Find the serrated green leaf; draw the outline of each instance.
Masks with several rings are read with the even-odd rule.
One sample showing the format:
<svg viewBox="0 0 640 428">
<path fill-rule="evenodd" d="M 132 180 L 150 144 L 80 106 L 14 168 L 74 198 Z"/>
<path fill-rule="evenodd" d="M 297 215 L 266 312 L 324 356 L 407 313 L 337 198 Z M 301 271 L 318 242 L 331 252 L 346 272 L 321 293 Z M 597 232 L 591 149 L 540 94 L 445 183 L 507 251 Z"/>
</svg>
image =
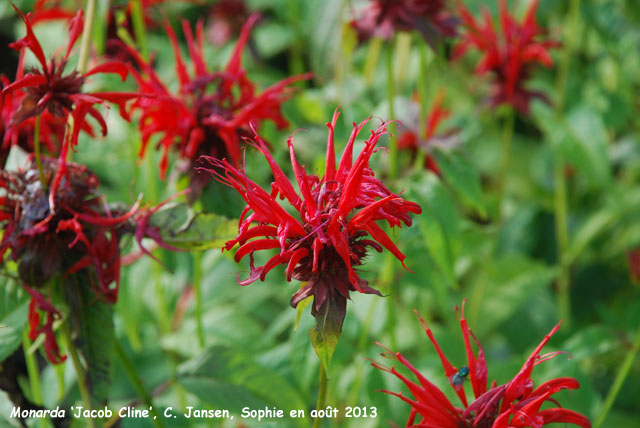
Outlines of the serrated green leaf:
<svg viewBox="0 0 640 428">
<path fill-rule="evenodd" d="M 346 312 L 346 301 L 343 297 L 338 301 L 328 298 L 315 316 L 316 321 L 316 325 L 309 330 L 311 341 L 315 351 L 324 367 L 326 372 L 329 373 L 330 364 L 342 330 L 342 326 Z"/>
<path fill-rule="evenodd" d="M 216 214 L 206 213 L 195 213 L 185 204 L 180 203 L 170 205 L 158 211 L 151 216 L 150 223 L 158 229 L 164 242 L 172 246 L 186 250 L 199 251 L 222 247 L 224 243 L 236 237 L 237 227 L 237 222 Z"/>
<path fill-rule="evenodd" d="M 486 217 L 486 210 L 483 203 L 482 196 L 482 189 L 480 181 L 480 177 L 474 166 L 466 159 L 458 155 L 447 153 L 441 150 L 435 150 L 434 154 L 436 158 L 437 164 L 441 171 L 446 182 L 449 183 L 465 204 L 471 206 L 481 217 Z"/>
<path fill-rule="evenodd" d="M 29 295 L 13 281 L 5 277 L 0 280 L 2 291 L 2 297 L 0 300 L 0 362 L 9 356 L 20 346 L 22 338 L 22 334 L 27 322 Z"/>
</svg>

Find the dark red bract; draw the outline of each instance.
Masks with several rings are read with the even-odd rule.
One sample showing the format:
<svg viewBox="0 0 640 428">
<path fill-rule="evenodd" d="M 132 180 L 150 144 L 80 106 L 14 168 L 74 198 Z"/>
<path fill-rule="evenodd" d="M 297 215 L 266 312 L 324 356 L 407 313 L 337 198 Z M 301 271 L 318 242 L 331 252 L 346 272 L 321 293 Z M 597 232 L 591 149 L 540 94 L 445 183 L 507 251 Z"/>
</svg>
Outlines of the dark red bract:
<svg viewBox="0 0 640 428">
<path fill-rule="evenodd" d="M 466 354 L 468 374 L 475 400 L 469 403 L 461 380 L 455 376 L 460 372 L 448 360 L 425 321 L 418 315 L 426 333 L 440 358 L 446 377 L 462 404 L 462 408 L 454 406 L 440 389 L 427 379 L 399 353 L 387 350 L 383 356 L 396 360 L 409 369 L 418 380 L 418 385 L 396 370 L 374 362 L 374 367 L 393 374 L 405 384 L 413 397 L 406 397 L 402 394 L 385 390 L 381 391 L 398 397 L 412 406 L 406 427 L 447 428 L 497 428 L 540 427 L 552 423 L 570 423 L 586 428 L 590 428 L 591 424 L 585 416 L 570 410 L 561 408 L 552 395 L 562 390 L 579 388 L 578 380 L 571 378 L 557 378 L 546 382 L 535 388 L 531 376 L 534 366 L 546 361 L 563 352 L 559 351 L 541 355 L 541 351 L 561 324 L 556 325 L 535 349 L 517 374 L 509 382 L 498 386 L 495 381 L 489 387 L 487 365 L 482 347 L 469 327 L 464 316 L 464 301 L 459 317 Z M 548 402 L 555 403 L 558 407 L 541 410 L 541 406 Z M 471 339 L 476 343 L 477 355 L 472 348 Z"/>
<path fill-rule="evenodd" d="M 429 43 L 434 44 L 437 39 L 443 36 L 452 37 L 457 34 L 457 21 L 453 15 L 446 10 L 446 0 L 370 0 L 367 7 L 356 13 L 356 18 L 351 23 L 358 33 L 360 41 L 375 37 L 389 39 L 398 31 L 407 31 L 418 30 Z"/>
<path fill-rule="evenodd" d="M 472 47 L 482 52 L 482 57 L 476 67 L 477 74 L 493 73 L 494 79 L 490 101 L 493 106 L 507 104 L 524 114 L 528 114 L 531 100 L 535 98 L 546 100 L 546 96 L 542 92 L 525 89 L 525 84 L 530 75 L 532 67 L 537 63 L 550 68 L 553 62 L 548 50 L 559 45 L 553 40 L 543 40 L 544 30 L 538 26 L 535 15 L 538 7 L 538 0 L 532 0 L 521 24 L 508 12 L 507 0 L 498 0 L 499 10 L 500 32 L 496 31 L 490 12 L 485 7 L 482 21 L 477 20 L 464 5 L 460 4 L 459 9 L 466 32 L 454 51 L 454 58 L 459 57 Z"/>
<path fill-rule="evenodd" d="M 353 125 L 353 131 L 337 167 L 334 150 L 334 130 L 339 114 L 337 109 L 329 126 L 325 175 L 321 178 L 309 173 L 296 161 L 292 136 L 288 141 L 291 161 L 299 190 L 299 195 L 257 134 L 253 146 L 265 156 L 275 178 L 269 193 L 248 178 L 245 171 L 237 168 L 225 159 L 205 158 L 216 168 L 209 170 L 220 181 L 236 189 L 248 204 L 239 220 L 239 234 L 235 239 L 226 243 L 225 250 L 240 245 L 235 254 L 236 262 L 249 254 L 251 261 L 251 271 L 248 279 L 237 281 L 244 286 L 259 279 L 264 280 L 268 272 L 278 265 L 286 264 L 286 278 L 308 282 L 290 299 L 293 307 L 308 296 L 314 296 L 313 311 L 314 315 L 327 300 L 345 303 L 351 290 L 371 294 L 380 293 L 368 286 L 368 282 L 360 277 L 354 268 L 362 264 L 369 248 L 381 252 L 385 247 L 403 263 L 405 256 L 376 222 L 386 220 L 391 227 L 411 224 L 410 213 L 420 214 L 421 208 L 416 203 L 406 201 L 388 190 L 368 166 L 378 140 L 387 132 L 384 124 L 374 131 L 364 143 L 364 147 L 356 159 L 352 160 L 353 145 L 358 135 L 369 120 Z M 256 250 L 278 249 L 279 253 L 270 258 L 264 266 L 254 267 L 253 255 Z M 278 196 L 285 199 L 297 212 L 297 218 L 291 215 L 278 201 Z"/>
<path fill-rule="evenodd" d="M 228 157 L 236 166 L 241 159 L 240 144 L 242 137 L 251 135 L 249 125 L 271 119 L 280 129 L 288 125 L 280 110 L 280 105 L 292 95 L 287 86 L 294 82 L 310 78 L 308 74 L 289 77 L 258 93 L 254 84 L 248 79 L 246 71 L 241 64 L 243 49 L 249 37 L 250 31 L 258 16 L 253 14 L 244 26 L 227 66 L 221 71 L 210 71 L 204 60 L 204 24 L 199 20 L 194 35 L 187 20 L 183 20 L 182 25 L 192 63 L 192 73 L 189 72 L 181 54 L 174 31 L 167 22 L 165 27 L 174 51 L 179 88 L 177 93 L 172 93 L 160 79 L 149 62 L 145 61 L 134 51 L 130 50 L 142 72 L 131 68 L 142 92 L 156 94 L 155 98 L 141 98 L 135 102 L 134 108 L 140 112 L 139 128 L 142 135 L 142 146 L 140 155 L 143 156 L 151 139 L 156 137 L 163 154 L 160 166 L 160 173 L 163 178 L 168 168 L 168 155 L 171 149 L 177 151 L 180 157 L 188 162 L 186 170 L 192 173 L 195 162 L 202 155 L 214 156 L 219 158 Z M 196 185 L 192 196 L 197 196 L 198 190 Z"/>
</svg>

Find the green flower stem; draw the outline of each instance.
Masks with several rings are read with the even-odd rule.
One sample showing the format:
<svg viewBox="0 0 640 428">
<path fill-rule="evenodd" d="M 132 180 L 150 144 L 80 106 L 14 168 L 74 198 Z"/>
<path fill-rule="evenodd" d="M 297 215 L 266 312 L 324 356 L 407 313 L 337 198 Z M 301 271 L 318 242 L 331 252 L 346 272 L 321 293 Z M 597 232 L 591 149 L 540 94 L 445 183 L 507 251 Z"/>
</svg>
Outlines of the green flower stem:
<svg viewBox="0 0 640 428">
<path fill-rule="evenodd" d="M 202 295 L 201 288 L 202 270 L 201 266 L 202 260 L 202 252 L 198 251 L 193 253 L 193 285 L 195 300 L 195 309 L 196 327 L 199 344 L 202 349 L 205 347 L 205 340 L 202 317 Z"/>
<path fill-rule="evenodd" d="M 71 336 L 71 328 L 69 323 L 69 319 L 63 322 L 62 327 L 61 328 L 66 345 L 68 355 L 70 356 L 76 373 L 77 383 L 85 409 L 89 410 L 93 409 L 91 397 L 86 380 L 86 373 L 81 363 L 79 355 Z M 90 428 L 95 428 L 95 424 L 92 418 L 87 419 L 87 423 Z"/>
<path fill-rule="evenodd" d="M 564 170 L 565 165 L 563 156 L 556 152 L 554 162 L 554 206 L 557 255 L 560 271 L 557 282 L 557 298 L 560 317 L 565 319 L 565 324 L 569 326 L 571 313 L 570 300 L 570 287 L 571 283 L 570 272 L 570 266 L 566 259 L 569 243 L 568 218 L 567 185 Z M 567 17 L 566 34 L 566 41 L 557 79 L 557 90 L 558 98 L 556 106 L 556 113 L 559 118 L 564 114 L 569 69 L 573 52 L 578 42 L 580 22 L 580 0 L 571 0 Z"/>
<path fill-rule="evenodd" d="M 379 58 L 383 43 L 382 39 L 378 37 L 373 37 L 369 43 L 367 59 L 365 63 L 364 70 L 365 82 L 367 86 L 370 86 L 373 80 L 375 73 L 374 74 Z"/>
<path fill-rule="evenodd" d="M 387 73 L 387 88 L 388 102 L 389 116 L 386 120 L 390 121 L 394 120 L 395 116 L 394 102 L 395 96 L 395 83 L 394 70 L 393 53 L 394 51 L 392 47 L 394 43 L 389 43 L 387 47 L 386 65 Z M 395 128 L 392 123 L 389 123 L 388 130 L 391 134 L 389 146 L 389 178 L 394 179 L 397 174 L 397 139 L 393 132 Z"/>
<path fill-rule="evenodd" d="M 33 141 L 34 147 L 34 153 L 36 164 L 38 170 L 40 182 L 41 182 L 42 188 L 46 190 L 47 184 L 45 179 L 43 170 L 41 157 L 40 136 L 40 128 L 41 116 L 37 114 L 35 121 Z"/>
<path fill-rule="evenodd" d="M 426 138 L 426 128 L 423 121 L 426 121 L 429 110 L 429 91 L 427 78 L 429 75 L 429 52 L 427 44 L 421 36 L 417 36 L 418 42 L 420 74 L 417 81 L 419 95 L 420 97 L 420 114 L 419 125 L 420 131 L 419 138 Z M 426 153 L 422 148 L 418 147 L 416 153 L 414 164 L 414 169 L 421 170 L 424 168 Z"/>
<path fill-rule="evenodd" d="M 318 394 L 318 398 L 316 408 L 317 412 L 318 411 L 325 408 L 327 389 L 328 378 L 323 364 L 320 362 L 319 366 L 320 370 L 319 390 Z M 313 428 L 319 428 L 322 424 L 323 418 L 315 417 L 313 424 Z"/>
<path fill-rule="evenodd" d="M 605 420 L 629 373 L 632 367 L 634 360 L 640 349 L 640 327 L 636 334 L 635 340 L 631 348 L 628 352 L 622 364 L 607 395 L 604 403 L 600 412 L 596 418 L 592 428 L 599 428 Z"/>
<path fill-rule="evenodd" d="M 392 349 L 397 349 L 397 344 L 394 331 L 396 322 L 396 303 L 397 297 L 393 290 L 393 281 L 395 274 L 395 256 L 390 252 L 386 252 L 384 258 L 383 266 L 380 275 L 381 292 L 388 295 L 384 298 L 387 304 L 387 318 L 385 328 L 389 338 L 389 342 Z"/>
<path fill-rule="evenodd" d="M 132 10 L 132 21 L 134 34 L 138 45 L 140 54 L 144 60 L 148 60 L 148 46 L 147 42 L 146 33 L 143 10 L 141 0 L 131 0 Z"/>
<path fill-rule="evenodd" d="M 161 419 L 157 418 L 158 415 L 153 407 L 152 397 L 145 389 L 132 363 L 124 351 L 119 341 L 115 339 L 115 351 L 131 383 L 143 404 L 152 409 L 150 413 L 153 417 L 151 420 L 155 427 L 160 428 L 164 428 L 164 425 Z"/>
<path fill-rule="evenodd" d="M 86 72 L 90 50 L 91 41 L 93 30 L 93 26 L 96 8 L 96 0 L 87 0 L 86 8 L 85 9 L 84 24 L 78 60 L 78 65 L 77 69 L 79 73 L 83 74 Z"/>
<path fill-rule="evenodd" d="M 43 399 L 40 380 L 39 371 L 36 359 L 33 353 L 30 352 L 30 348 L 31 342 L 28 336 L 28 329 L 25 329 L 23 333 L 22 342 L 23 348 L 31 390 L 31 398 L 36 405 L 43 405 Z M 43 427 L 47 426 L 44 419 L 39 419 L 39 426 Z"/>
<path fill-rule="evenodd" d="M 501 221 L 503 217 L 503 202 L 506 189 L 506 185 L 511 155 L 511 149 L 514 131 L 515 117 L 515 111 L 510 107 L 506 110 L 502 134 L 501 157 L 501 163 L 499 175 L 498 190 L 498 217 Z"/>
</svg>

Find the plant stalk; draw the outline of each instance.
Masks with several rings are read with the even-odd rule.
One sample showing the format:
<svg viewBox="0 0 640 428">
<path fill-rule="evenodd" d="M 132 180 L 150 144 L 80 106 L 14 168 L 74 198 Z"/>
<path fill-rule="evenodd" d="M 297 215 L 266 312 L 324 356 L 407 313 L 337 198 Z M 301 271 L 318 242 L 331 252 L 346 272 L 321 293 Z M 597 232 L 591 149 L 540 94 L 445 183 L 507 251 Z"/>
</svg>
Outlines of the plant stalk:
<svg viewBox="0 0 640 428">
<path fill-rule="evenodd" d="M 36 405 L 42 405 L 43 403 L 42 388 L 41 390 L 40 376 L 37 361 L 34 354 L 29 351 L 31 343 L 28 335 L 28 331 L 26 328 L 23 333 L 22 341 L 23 349 L 31 391 L 31 398 Z M 43 427 L 49 426 L 45 423 L 45 419 L 38 418 L 38 426 Z"/>
<path fill-rule="evenodd" d="M 515 111 L 509 107 L 505 115 L 505 120 L 503 126 L 501 152 L 501 163 L 499 175 L 498 204 L 498 219 L 503 220 L 503 203 L 506 190 L 507 177 L 509 169 L 511 154 L 511 148 L 513 139 L 515 119 Z"/>
<path fill-rule="evenodd" d="M 323 364 L 321 363 L 319 364 L 320 370 L 320 374 L 319 387 L 318 398 L 316 407 L 316 411 L 318 411 L 325 408 L 327 389 L 328 378 Z M 315 417 L 313 424 L 313 428 L 318 428 L 322 426 L 323 418 Z"/>
<path fill-rule="evenodd" d="M 67 352 L 71 358 L 76 373 L 77 383 L 84 405 L 87 410 L 93 410 L 90 392 L 89 391 L 86 380 L 86 373 L 81 363 L 79 355 L 76 347 L 71 336 L 71 332 L 70 321 L 67 319 L 62 325 L 62 331 L 66 344 Z M 87 423 L 90 428 L 95 428 L 95 424 L 93 418 L 87 418 Z"/>
<path fill-rule="evenodd" d="M 145 61 L 149 59 L 148 47 L 144 17 L 142 5 L 140 0 L 131 0 L 132 12 L 132 19 L 133 29 L 137 44 L 140 50 L 140 54 Z"/>
<path fill-rule="evenodd" d="M 158 428 L 165 428 L 162 420 L 157 418 L 157 413 L 153 408 L 153 404 L 151 396 L 145 389 L 132 363 L 124 351 L 119 341 L 115 339 L 115 350 L 118 357 L 129 378 L 131 383 L 143 404 L 152 409 L 150 413 L 153 417 L 151 422 Z"/>
<path fill-rule="evenodd" d="M 393 57 L 392 43 L 389 43 L 387 47 L 386 65 L 387 73 L 387 89 L 388 101 L 389 117 L 386 119 L 389 121 L 388 130 L 391 133 L 389 145 L 389 178 L 394 179 L 397 174 L 397 139 L 394 133 L 395 127 L 391 122 L 395 117 L 395 110 L 394 106 L 395 94 L 395 83 Z"/>
<path fill-rule="evenodd" d="M 635 340 L 631 348 L 628 352 L 621 366 L 607 395 L 603 406 L 594 423 L 592 428 L 599 428 L 605 420 L 629 373 L 633 364 L 634 360 L 640 349 L 640 327 L 636 334 Z"/>
<path fill-rule="evenodd" d="M 84 74 L 86 72 L 90 50 L 93 30 L 93 26 L 96 8 L 96 0 L 87 0 L 86 8 L 85 9 L 84 24 L 78 60 L 78 65 L 77 69 L 80 74 Z"/>
<path fill-rule="evenodd" d="M 195 299 L 195 313 L 197 334 L 200 348 L 204 349 L 205 345 L 205 340 L 202 316 L 202 295 L 201 288 L 202 270 L 201 266 L 202 260 L 202 252 L 196 251 L 193 255 L 193 283 Z"/>
<path fill-rule="evenodd" d="M 41 116 L 37 115 L 35 119 L 34 134 L 33 138 L 34 150 L 34 154 L 35 160 L 39 175 L 39 177 L 43 190 L 47 190 L 47 185 L 44 174 L 43 169 L 41 157 L 40 136 L 40 128 Z"/>
</svg>

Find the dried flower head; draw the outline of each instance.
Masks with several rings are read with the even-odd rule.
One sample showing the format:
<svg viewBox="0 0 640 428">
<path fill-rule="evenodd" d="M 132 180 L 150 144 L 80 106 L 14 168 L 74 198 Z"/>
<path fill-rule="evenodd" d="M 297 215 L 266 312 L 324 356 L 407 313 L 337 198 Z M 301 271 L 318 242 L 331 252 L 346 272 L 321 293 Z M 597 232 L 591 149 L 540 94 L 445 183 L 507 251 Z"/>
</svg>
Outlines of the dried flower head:
<svg viewBox="0 0 640 428">
<path fill-rule="evenodd" d="M 385 390 L 381 392 L 397 396 L 412 406 L 406 427 L 414 426 L 434 428 L 487 428 L 540 427 L 552 423 L 570 423 L 586 428 L 592 427 L 589 420 L 583 415 L 561 407 L 552 395 L 562 390 L 580 388 L 576 379 L 566 377 L 549 380 L 535 388 L 531 376 L 534 366 L 551 359 L 564 351 L 558 351 L 540 355 L 541 351 L 561 324 L 556 325 L 543 339 L 523 365 L 520 371 L 508 382 L 500 386 L 494 381 L 489 387 L 487 365 L 482 347 L 469 327 L 464 316 L 464 301 L 459 316 L 466 354 L 467 364 L 459 369 L 453 366 L 445 355 L 427 324 L 416 312 L 441 361 L 448 382 L 464 407 L 455 407 L 440 389 L 427 379 L 399 353 L 388 350 L 381 355 L 398 361 L 412 372 L 418 380 L 418 385 L 392 367 L 388 367 L 374 362 L 373 366 L 396 376 L 407 386 L 413 398 L 406 397 L 402 394 Z M 469 404 L 463 382 L 468 376 L 475 400 Z M 542 405 L 547 402 L 555 403 L 557 407 L 541 409 Z M 477 354 L 472 348 L 471 337 L 476 344 Z"/>
</svg>

